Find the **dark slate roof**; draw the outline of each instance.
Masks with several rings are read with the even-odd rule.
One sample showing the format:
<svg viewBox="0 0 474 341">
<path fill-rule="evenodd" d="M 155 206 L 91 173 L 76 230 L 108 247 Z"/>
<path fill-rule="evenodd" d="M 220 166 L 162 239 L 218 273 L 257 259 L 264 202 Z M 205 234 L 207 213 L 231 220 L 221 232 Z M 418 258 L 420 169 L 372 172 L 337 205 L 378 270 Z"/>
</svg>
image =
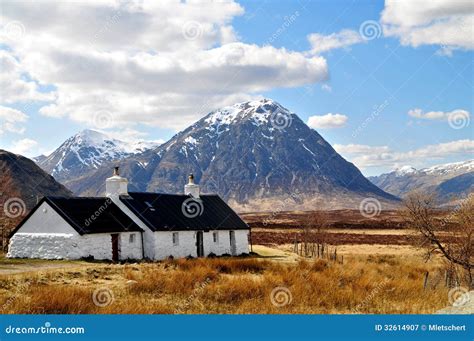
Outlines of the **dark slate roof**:
<svg viewBox="0 0 474 341">
<path fill-rule="evenodd" d="M 224 230 L 230 229 L 234 230 L 241 229 L 249 229 L 249 226 L 217 195 L 202 195 L 196 199 L 187 195 L 164 194 L 158 193 L 136 193 L 132 192 L 127 195 L 120 196 L 120 200 L 133 212 L 153 231 L 182 230 L 213 230 L 217 229 Z"/>
<path fill-rule="evenodd" d="M 23 220 L 12 233 L 12 235 L 19 229 L 40 206 L 45 201 L 64 219 L 80 234 L 109 233 L 135 231 L 144 231 L 135 223 L 117 206 L 108 198 L 81 198 L 51 197 L 44 197 Z"/>
</svg>

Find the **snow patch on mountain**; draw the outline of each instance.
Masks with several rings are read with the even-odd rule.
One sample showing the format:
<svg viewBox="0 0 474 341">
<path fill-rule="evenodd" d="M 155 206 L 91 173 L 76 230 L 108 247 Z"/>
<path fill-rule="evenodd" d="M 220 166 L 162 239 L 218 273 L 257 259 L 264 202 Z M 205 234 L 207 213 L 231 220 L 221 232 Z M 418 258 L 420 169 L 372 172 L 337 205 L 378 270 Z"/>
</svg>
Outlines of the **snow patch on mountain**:
<svg viewBox="0 0 474 341">
<path fill-rule="evenodd" d="M 474 160 L 467 160 L 469 161 L 464 161 L 460 162 L 437 165 L 427 168 L 420 170 L 421 171 L 428 174 L 444 174 L 454 172 L 465 172 L 474 171 Z"/>
<path fill-rule="evenodd" d="M 113 138 L 102 132 L 86 129 L 73 136 L 68 139 L 57 149 L 48 156 L 35 158 L 39 165 L 56 178 L 60 179 L 68 173 L 81 171 L 82 172 L 88 169 L 97 169 L 105 162 L 122 159 L 126 157 L 141 153 L 147 150 L 157 147 L 160 143 L 159 141 L 139 141 L 129 142 L 123 141 Z"/>
<path fill-rule="evenodd" d="M 404 176 L 409 174 L 413 174 L 417 172 L 417 171 L 414 167 L 410 166 L 402 166 L 404 167 L 397 168 L 395 171 L 396 175 L 399 176 Z"/>
<path fill-rule="evenodd" d="M 212 131 L 216 131 L 218 134 L 228 130 L 230 125 L 250 118 L 256 126 L 268 124 L 275 113 L 279 113 L 288 117 L 294 114 L 292 113 L 278 103 L 270 99 L 257 100 L 244 102 L 225 107 L 210 113 L 204 121 L 209 125 L 208 129 Z"/>
</svg>

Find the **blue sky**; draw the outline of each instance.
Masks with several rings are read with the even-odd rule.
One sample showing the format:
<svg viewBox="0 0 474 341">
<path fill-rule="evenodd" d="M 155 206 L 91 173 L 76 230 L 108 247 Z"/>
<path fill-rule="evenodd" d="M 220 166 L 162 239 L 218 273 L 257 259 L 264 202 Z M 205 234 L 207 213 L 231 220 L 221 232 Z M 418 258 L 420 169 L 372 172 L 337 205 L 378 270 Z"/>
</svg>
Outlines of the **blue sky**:
<svg viewBox="0 0 474 341">
<path fill-rule="evenodd" d="M 409 164 L 419 168 L 441 163 L 472 159 L 474 149 L 472 117 L 473 105 L 473 6 L 466 2 L 441 1 L 427 14 L 420 10 L 420 3 L 399 7 L 396 3 L 379 1 L 240 1 L 219 7 L 191 8 L 186 4 L 168 4 L 167 8 L 156 5 L 140 8 L 131 5 L 110 7 L 104 4 L 89 5 L 84 8 L 71 4 L 23 8 L 18 4 L 2 3 L 2 84 L 16 84 L 2 90 L 0 118 L 0 147 L 32 156 L 53 150 L 67 138 L 85 128 L 101 129 L 124 139 L 166 140 L 213 108 L 252 98 L 267 97 L 274 99 L 307 121 L 347 159 L 355 163 L 368 176 Z M 225 93 L 216 83 L 227 78 L 227 69 L 237 67 L 244 76 Z M 219 67 L 209 68 L 205 62 L 215 62 Z M 52 16 L 33 16 L 40 11 Z M 375 31 L 363 32 L 367 25 Z M 148 78 L 146 71 L 158 76 Z M 277 80 L 272 73 L 280 73 Z"/>
</svg>

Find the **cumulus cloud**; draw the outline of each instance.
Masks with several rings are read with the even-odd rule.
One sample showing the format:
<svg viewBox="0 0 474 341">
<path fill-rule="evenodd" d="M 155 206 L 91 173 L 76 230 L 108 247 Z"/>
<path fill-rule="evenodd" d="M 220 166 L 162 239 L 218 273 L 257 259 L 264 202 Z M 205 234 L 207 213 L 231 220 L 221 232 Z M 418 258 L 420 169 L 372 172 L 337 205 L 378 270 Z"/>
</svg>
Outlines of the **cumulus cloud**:
<svg viewBox="0 0 474 341">
<path fill-rule="evenodd" d="M 260 92 L 280 87 L 294 87 L 323 81 L 328 78 L 327 64 L 323 57 L 272 47 L 240 43 L 231 25 L 232 19 L 243 14 L 243 7 L 232 1 L 221 2 L 167 1 L 137 3 L 117 1 L 104 2 L 56 3 L 6 3 L 2 8 L 2 22 L 17 21 L 25 26 L 25 34 L 18 40 L 5 40 L 24 70 L 35 80 L 55 87 L 55 100 L 39 109 L 41 114 L 51 117 L 66 117 L 95 128 L 97 113 L 110 112 L 110 127 L 125 128 L 137 122 L 177 130 L 185 127 L 206 113 L 220 106 L 251 98 Z"/>
<path fill-rule="evenodd" d="M 43 93 L 39 91 L 39 85 L 35 82 L 28 79 L 29 75 L 11 53 L 5 50 L 0 50 L 0 98 L 0 102 L 5 103 L 10 103 L 26 101 L 48 101 L 54 99 L 53 93 Z"/>
<path fill-rule="evenodd" d="M 329 113 L 321 116 L 314 115 L 316 116 L 309 116 L 307 124 L 308 126 L 314 129 L 324 129 L 339 128 L 344 126 L 349 118 L 345 115 L 336 113 L 336 114 Z"/>
<path fill-rule="evenodd" d="M 27 138 L 19 140 L 13 142 L 12 145 L 7 149 L 10 151 L 14 153 L 22 155 L 31 157 L 37 154 L 37 150 L 38 142 L 34 140 Z"/>
<path fill-rule="evenodd" d="M 362 43 L 366 42 L 357 31 L 350 30 L 345 29 L 337 33 L 333 33 L 329 35 L 324 35 L 316 33 L 311 34 L 307 37 L 311 45 L 311 53 L 318 54 L 326 52 L 335 49 L 342 48 L 346 48 L 350 46 L 358 43 Z"/>
<path fill-rule="evenodd" d="M 474 49 L 474 37 L 473 33 L 474 21 L 474 4 L 470 1 L 432 0 L 413 1 L 409 2 L 393 0 L 386 0 L 384 9 L 381 16 L 381 21 L 383 25 L 384 35 L 386 36 L 399 38 L 402 44 L 416 47 L 422 45 L 441 45 L 445 54 L 450 54 L 453 49 Z"/>
<path fill-rule="evenodd" d="M 21 134 L 23 134 L 25 130 L 24 126 L 21 124 L 26 122 L 29 116 L 18 110 L 9 107 L 1 106 L 0 104 L 0 135 L 6 132 Z"/>
<path fill-rule="evenodd" d="M 425 166 L 427 160 L 440 160 L 448 157 L 459 156 L 467 158 L 471 158 L 474 151 L 474 140 L 465 139 L 432 145 L 428 145 L 411 151 L 401 152 L 391 150 L 388 146 L 351 145 L 341 145 L 337 144 L 334 146 L 335 150 L 362 169 L 370 167 L 380 167 L 385 166 L 394 169 L 402 165 L 410 164 L 416 166 Z"/>
<path fill-rule="evenodd" d="M 438 111 L 423 112 L 423 110 L 419 109 L 413 109 L 408 111 L 408 115 L 412 117 L 420 119 L 433 120 L 448 120 L 454 117 L 464 117 L 468 120 L 471 114 L 466 110 L 458 109 L 448 112 Z"/>
</svg>

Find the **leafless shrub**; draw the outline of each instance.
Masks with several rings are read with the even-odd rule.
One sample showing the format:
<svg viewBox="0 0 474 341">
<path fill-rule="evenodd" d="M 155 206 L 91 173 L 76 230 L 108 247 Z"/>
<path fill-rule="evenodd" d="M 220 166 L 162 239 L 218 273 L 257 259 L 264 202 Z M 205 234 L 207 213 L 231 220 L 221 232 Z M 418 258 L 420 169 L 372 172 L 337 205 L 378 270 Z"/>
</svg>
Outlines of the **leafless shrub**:
<svg viewBox="0 0 474 341">
<path fill-rule="evenodd" d="M 422 193 L 412 193 L 405 199 L 405 213 L 409 224 L 419 232 L 421 236 L 421 246 L 427 249 L 426 257 L 430 258 L 434 252 L 442 255 L 447 262 L 446 271 L 452 274 L 457 274 L 456 267 L 462 268 L 465 275 L 464 280 L 470 288 L 474 287 L 472 273 L 474 266 L 473 240 L 474 228 L 474 193 L 464 200 L 443 219 L 439 219 L 436 215 L 436 200 L 434 195 Z M 459 284 L 464 278 L 457 278 L 453 281 Z"/>
</svg>

